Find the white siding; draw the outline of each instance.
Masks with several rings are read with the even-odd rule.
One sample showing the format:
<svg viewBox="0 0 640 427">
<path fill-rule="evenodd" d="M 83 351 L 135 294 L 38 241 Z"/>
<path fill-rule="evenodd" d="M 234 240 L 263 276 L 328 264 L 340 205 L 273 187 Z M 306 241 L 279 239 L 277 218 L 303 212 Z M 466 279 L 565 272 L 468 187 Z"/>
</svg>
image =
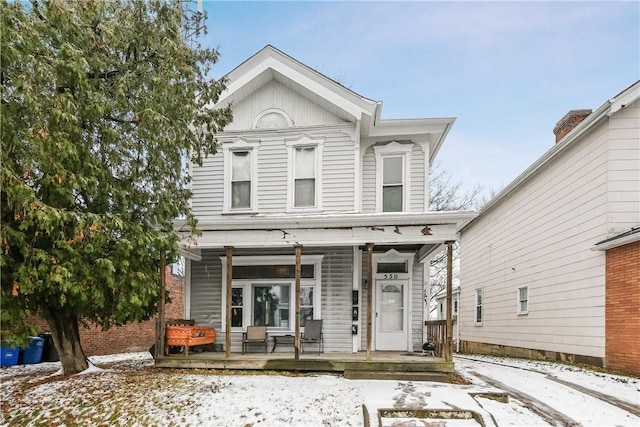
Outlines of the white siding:
<svg viewBox="0 0 640 427">
<path fill-rule="evenodd" d="M 608 234 L 613 235 L 627 230 L 632 227 L 640 224 L 640 101 L 636 101 L 617 112 L 610 118 L 609 145 L 608 176 Z"/>
<path fill-rule="evenodd" d="M 321 311 L 323 320 L 323 329 L 326 352 L 351 352 L 352 348 L 351 322 L 353 267 L 353 249 L 349 247 L 328 249 L 302 248 L 302 255 L 314 255 L 323 254 L 321 292 Z M 225 255 L 224 251 L 203 250 L 201 262 L 191 261 L 190 318 L 195 319 L 196 324 L 214 327 L 218 331 L 217 342 L 224 342 L 224 335 L 221 330 L 222 290 L 223 285 L 221 256 Z M 263 249 L 234 251 L 234 256 L 279 255 L 294 255 L 294 248 L 288 251 Z M 234 333 L 232 335 L 232 351 L 241 352 L 241 333 Z"/>
<path fill-rule="evenodd" d="M 323 212 L 349 212 L 354 210 L 355 184 L 355 159 L 354 142 L 349 133 L 350 127 L 334 127 L 322 132 L 306 129 L 306 134 L 324 137 L 322 168 L 322 204 Z M 305 132 L 305 129 L 291 129 L 282 132 L 256 134 L 251 137 L 260 141 L 257 153 L 257 212 L 262 213 L 282 213 L 286 212 L 287 190 L 287 151 L 285 140 L 294 138 Z M 192 186 L 193 192 L 192 207 L 194 214 L 199 218 L 216 216 L 222 213 L 224 184 L 223 175 L 224 171 L 222 149 L 218 153 L 205 159 L 202 167 L 193 166 Z"/>
<path fill-rule="evenodd" d="M 278 81 L 273 80 L 267 84 L 237 105 L 233 105 L 233 122 L 226 127 L 224 131 L 251 129 L 255 118 L 264 110 L 275 108 L 282 110 L 287 113 L 293 122 L 294 126 L 302 127 L 307 126 L 344 124 L 344 121 L 305 98 L 301 96 Z"/>
<path fill-rule="evenodd" d="M 425 154 L 420 145 L 414 143 L 410 158 L 410 178 L 409 188 L 410 188 L 408 208 L 410 212 L 425 212 L 425 187 L 426 183 L 425 176 Z M 362 174 L 362 199 L 363 197 L 362 210 L 363 213 L 374 213 L 376 210 L 376 160 L 374 150 L 372 146 L 366 149 L 364 154 Z"/>
<path fill-rule="evenodd" d="M 197 217 L 208 216 L 222 212 L 224 191 L 223 166 L 223 157 L 221 149 L 219 152 L 204 159 L 201 167 L 193 165 L 191 170 L 192 176 L 192 181 L 191 186 L 193 193 L 191 204 L 193 213 Z"/>
<path fill-rule="evenodd" d="M 422 344 L 424 336 L 424 301 L 423 272 L 424 264 L 420 263 L 417 259 L 414 259 L 412 273 L 411 305 L 410 332 L 411 333 L 410 337 L 411 349 L 416 348 L 416 345 Z"/>
<path fill-rule="evenodd" d="M 425 194 L 424 187 L 426 182 L 425 177 L 425 155 L 420 145 L 414 144 L 411 156 L 410 181 L 410 187 L 411 191 L 409 203 L 409 210 L 412 212 L 423 212 L 425 204 L 424 198 Z"/>
<path fill-rule="evenodd" d="M 594 243 L 606 236 L 607 190 L 607 126 L 601 124 L 580 142 L 558 157 L 544 169 L 463 231 L 461 238 L 461 299 L 460 304 L 461 340 L 569 353 L 598 357 L 604 357 L 604 253 L 590 250 Z M 529 286 L 529 314 L 517 315 L 517 288 Z M 475 290 L 478 286 L 483 288 L 483 326 L 474 326 Z"/>
<path fill-rule="evenodd" d="M 376 166 L 375 155 L 373 147 L 368 147 L 364 154 L 364 158 L 362 172 L 363 177 L 362 182 L 362 213 L 374 213 L 376 210 Z"/>
</svg>

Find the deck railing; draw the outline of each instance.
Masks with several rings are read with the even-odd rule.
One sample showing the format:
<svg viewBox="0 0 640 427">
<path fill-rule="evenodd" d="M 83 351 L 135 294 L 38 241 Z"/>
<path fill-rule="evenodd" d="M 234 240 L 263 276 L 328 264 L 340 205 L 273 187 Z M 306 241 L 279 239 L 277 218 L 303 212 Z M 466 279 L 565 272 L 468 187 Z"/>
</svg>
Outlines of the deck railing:
<svg viewBox="0 0 640 427">
<path fill-rule="evenodd" d="M 427 341 L 436 344 L 436 355 L 441 357 L 444 353 L 443 352 L 444 346 L 446 342 L 446 320 L 435 320 L 431 321 L 425 321 L 426 331 L 427 337 Z M 454 317 L 452 324 L 455 326 L 456 320 Z"/>
</svg>

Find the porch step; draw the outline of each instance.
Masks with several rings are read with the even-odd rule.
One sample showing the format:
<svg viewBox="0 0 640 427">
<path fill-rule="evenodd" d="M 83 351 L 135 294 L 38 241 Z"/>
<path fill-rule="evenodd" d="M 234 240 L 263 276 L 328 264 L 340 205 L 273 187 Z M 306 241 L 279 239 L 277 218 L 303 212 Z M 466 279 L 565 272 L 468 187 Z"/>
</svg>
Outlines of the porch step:
<svg viewBox="0 0 640 427">
<path fill-rule="evenodd" d="M 344 373 L 344 377 L 348 379 L 366 379 L 389 380 L 422 381 L 445 382 L 450 382 L 450 375 L 445 372 L 414 372 L 392 371 L 379 371 L 363 370 L 345 369 Z"/>
</svg>

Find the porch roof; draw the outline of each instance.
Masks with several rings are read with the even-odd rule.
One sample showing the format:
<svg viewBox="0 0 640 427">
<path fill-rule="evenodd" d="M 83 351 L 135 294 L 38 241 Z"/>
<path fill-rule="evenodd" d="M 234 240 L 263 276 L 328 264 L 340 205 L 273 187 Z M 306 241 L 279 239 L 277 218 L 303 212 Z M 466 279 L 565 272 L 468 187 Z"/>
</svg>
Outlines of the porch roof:
<svg viewBox="0 0 640 427">
<path fill-rule="evenodd" d="M 443 243 L 457 239 L 457 231 L 461 225 L 475 217 L 478 213 L 467 211 L 449 212 L 352 214 L 306 215 L 254 215 L 249 217 L 223 216 L 199 220 L 198 229 L 202 231 L 202 236 L 185 235 L 182 243 L 183 248 L 196 254 L 202 249 L 222 248 L 229 246 L 240 248 L 264 248 L 289 247 L 294 245 L 313 246 L 351 246 L 372 243 L 376 245 L 423 245 L 419 255 L 424 258 Z M 176 230 L 182 230 L 185 225 L 183 221 L 175 221 Z"/>
</svg>

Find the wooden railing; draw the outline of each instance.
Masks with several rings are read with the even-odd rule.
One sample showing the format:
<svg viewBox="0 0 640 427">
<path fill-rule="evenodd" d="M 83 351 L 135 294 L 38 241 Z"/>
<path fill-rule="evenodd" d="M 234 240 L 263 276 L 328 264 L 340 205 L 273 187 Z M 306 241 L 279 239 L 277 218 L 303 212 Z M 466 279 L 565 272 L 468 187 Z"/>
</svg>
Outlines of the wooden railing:
<svg viewBox="0 0 640 427">
<path fill-rule="evenodd" d="M 432 321 L 425 321 L 426 330 L 427 336 L 427 341 L 436 344 L 436 355 L 442 357 L 445 343 L 446 343 L 446 320 L 436 320 Z M 456 322 L 456 319 L 453 319 L 453 326 Z"/>
</svg>

